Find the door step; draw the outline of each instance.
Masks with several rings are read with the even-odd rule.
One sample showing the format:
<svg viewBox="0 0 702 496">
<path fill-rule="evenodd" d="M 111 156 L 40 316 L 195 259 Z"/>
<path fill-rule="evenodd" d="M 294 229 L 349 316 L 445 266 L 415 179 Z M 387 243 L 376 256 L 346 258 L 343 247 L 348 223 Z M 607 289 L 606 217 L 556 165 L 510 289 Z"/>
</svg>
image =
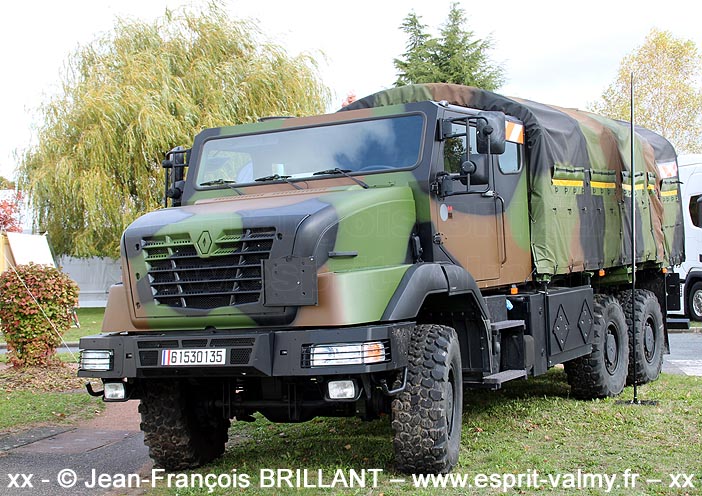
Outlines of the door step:
<svg viewBox="0 0 702 496">
<path fill-rule="evenodd" d="M 519 379 L 525 379 L 527 376 L 527 371 L 524 369 L 512 369 L 499 372 L 491 375 L 485 376 L 480 380 L 471 379 L 467 380 L 464 380 L 464 386 L 471 388 L 480 388 L 496 390 L 501 388 L 502 384 L 509 381 Z"/>
<path fill-rule="evenodd" d="M 690 329 L 690 319 L 686 318 L 681 318 L 667 317 L 667 327 L 670 329 Z"/>
</svg>

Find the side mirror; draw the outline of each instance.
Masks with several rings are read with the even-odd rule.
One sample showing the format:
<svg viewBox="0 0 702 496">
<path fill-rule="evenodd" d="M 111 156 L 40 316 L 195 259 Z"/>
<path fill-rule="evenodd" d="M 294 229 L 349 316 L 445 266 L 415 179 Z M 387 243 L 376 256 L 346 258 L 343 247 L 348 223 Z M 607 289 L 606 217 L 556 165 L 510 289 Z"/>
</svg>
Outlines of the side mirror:
<svg viewBox="0 0 702 496">
<path fill-rule="evenodd" d="M 471 174 L 471 182 L 476 185 L 485 184 L 489 184 L 489 169 L 490 167 L 487 155 L 483 154 L 470 154 L 470 162 L 474 165 L 474 170 Z"/>
<path fill-rule="evenodd" d="M 481 154 L 485 154 L 489 153 L 498 155 L 504 153 L 505 149 L 506 131 L 505 117 L 504 113 L 497 111 L 482 111 L 478 113 L 478 119 L 476 124 L 477 130 L 477 152 Z"/>
<path fill-rule="evenodd" d="M 180 199 L 184 188 L 185 169 L 188 165 L 190 150 L 180 146 L 178 146 L 166 153 L 166 158 L 162 162 L 162 166 L 165 170 L 165 186 L 164 207 L 168 207 L 168 199 L 172 199 L 172 206 L 179 206 L 181 203 Z"/>
<path fill-rule="evenodd" d="M 701 218 L 702 220 L 702 196 L 701 196 L 697 199 L 696 203 L 697 211 L 698 224 L 700 221 Z"/>
</svg>

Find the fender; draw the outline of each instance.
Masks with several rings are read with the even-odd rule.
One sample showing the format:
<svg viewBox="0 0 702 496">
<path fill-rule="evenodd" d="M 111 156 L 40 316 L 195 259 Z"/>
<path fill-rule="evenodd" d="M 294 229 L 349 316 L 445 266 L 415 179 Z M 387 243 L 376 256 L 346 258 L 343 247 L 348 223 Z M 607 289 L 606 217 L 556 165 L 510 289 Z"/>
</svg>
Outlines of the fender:
<svg viewBox="0 0 702 496">
<path fill-rule="evenodd" d="M 681 283 L 682 281 L 686 286 L 689 285 L 689 281 L 692 280 L 702 280 L 702 269 L 698 268 L 691 268 L 687 273 L 684 279 L 681 279 Z"/>
<path fill-rule="evenodd" d="M 470 294 L 479 308 L 482 320 L 489 326 L 489 314 L 480 290 L 471 274 L 461 267 L 451 264 L 423 263 L 414 265 L 407 270 L 389 303 L 382 317 L 382 321 L 410 320 L 416 318 L 427 296 L 431 294 L 446 293 L 447 296 L 454 296 L 464 294 Z"/>
<path fill-rule="evenodd" d="M 496 365 L 493 361 L 489 312 L 480 290 L 471 274 L 461 267 L 453 264 L 421 263 L 410 267 L 401 280 L 383 315 L 384 321 L 395 321 L 412 320 L 418 317 L 427 298 L 434 295 L 445 299 L 446 307 L 450 312 L 454 311 L 474 315 L 472 319 L 478 327 L 471 329 L 465 316 L 447 320 L 446 324 L 455 327 L 461 343 L 461 350 L 464 372 L 471 374 L 493 374 Z M 475 315 L 476 309 L 480 315 Z"/>
</svg>

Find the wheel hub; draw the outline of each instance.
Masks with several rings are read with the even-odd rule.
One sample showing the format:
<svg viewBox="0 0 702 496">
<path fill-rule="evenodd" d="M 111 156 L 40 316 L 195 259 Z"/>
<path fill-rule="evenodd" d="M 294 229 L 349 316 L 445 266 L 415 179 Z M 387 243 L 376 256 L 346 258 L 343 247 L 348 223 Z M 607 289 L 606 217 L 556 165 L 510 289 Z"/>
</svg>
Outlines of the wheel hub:
<svg viewBox="0 0 702 496">
<path fill-rule="evenodd" d="M 650 363 L 653 358 L 655 350 L 655 336 L 653 324 L 650 319 L 645 322 L 643 337 L 644 337 L 644 352 L 646 360 Z"/>
<path fill-rule="evenodd" d="M 454 403 L 454 384 L 450 379 L 447 383 L 447 388 L 446 415 L 446 419 L 448 430 L 449 438 L 453 429 Z"/>
<path fill-rule="evenodd" d="M 698 315 L 702 315 L 702 291 L 696 291 L 693 296 L 693 306 L 696 314 Z"/>
<path fill-rule="evenodd" d="M 605 344 L 605 351 L 606 367 L 609 373 L 612 374 L 614 373 L 617 367 L 618 357 L 617 359 L 618 350 L 617 341 L 614 332 L 616 331 L 610 328 L 608 331 Z"/>
</svg>

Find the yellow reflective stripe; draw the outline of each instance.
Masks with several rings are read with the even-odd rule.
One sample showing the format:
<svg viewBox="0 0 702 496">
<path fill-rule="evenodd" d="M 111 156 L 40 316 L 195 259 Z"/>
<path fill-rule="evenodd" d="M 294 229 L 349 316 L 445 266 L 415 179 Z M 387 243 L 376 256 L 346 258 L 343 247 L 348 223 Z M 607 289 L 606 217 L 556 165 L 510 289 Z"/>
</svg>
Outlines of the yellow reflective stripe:
<svg viewBox="0 0 702 496">
<path fill-rule="evenodd" d="M 583 185 L 583 181 L 579 180 L 554 179 L 552 179 L 552 184 L 556 186 L 571 186 L 582 187 Z"/>
<path fill-rule="evenodd" d="M 624 183 L 626 184 L 622 184 L 622 188 L 627 191 L 629 191 L 631 190 L 631 186 L 632 185 Z M 635 190 L 639 191 L 644 189 L 644 185 L 642 184 L 638 184 L 635 186 Z"/>
<path fill-rule="evenodd" d="M 612 189 L 616 188 L 616 184 L 612 182 L 591 181 L 591 187 L 596 188 L 601 188 Z"/>
<path fill-rule="evenodd" d="M 677 191 L 675 190 L 671 190 L 669 191 L 665 191 L 661 192 L 661 196 L 677 196 Z"/>
</svg>

